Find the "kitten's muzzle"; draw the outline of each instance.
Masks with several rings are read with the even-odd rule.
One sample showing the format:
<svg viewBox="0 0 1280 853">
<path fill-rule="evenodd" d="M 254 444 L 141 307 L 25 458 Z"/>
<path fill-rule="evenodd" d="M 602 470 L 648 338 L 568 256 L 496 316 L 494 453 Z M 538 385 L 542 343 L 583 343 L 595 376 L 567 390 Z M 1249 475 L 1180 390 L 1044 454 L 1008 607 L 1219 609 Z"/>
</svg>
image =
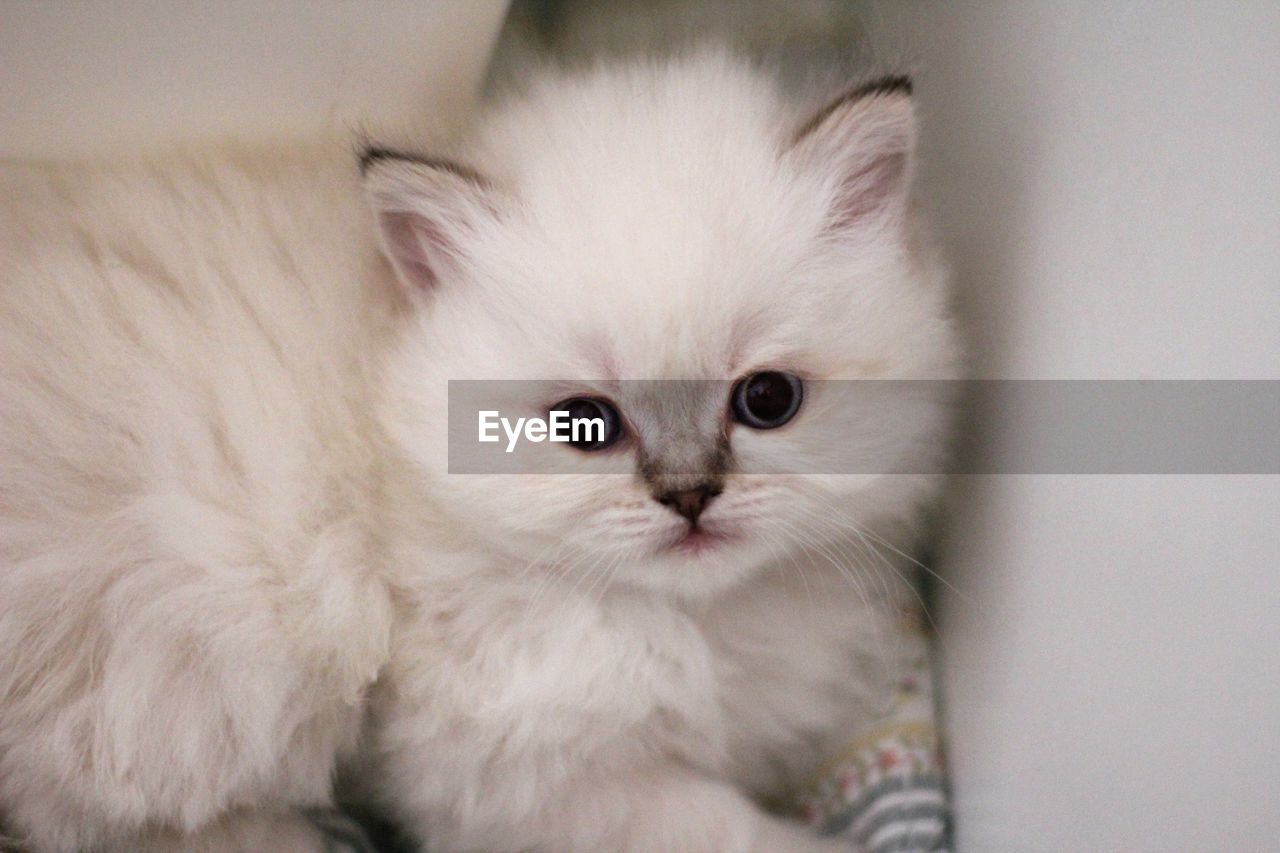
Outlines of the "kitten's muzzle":
<svg viewBox="0 0 1280 853">
<path fill-rule="evenodd" d="M 722 488 L 716 483 L 702 483 L 690 488 L 663 492 L 655 495 L 655 500 L 688 520 L 691 525 L 696 525 L 698 519 L 712 499 L 721 494 Z"/>
</svg>

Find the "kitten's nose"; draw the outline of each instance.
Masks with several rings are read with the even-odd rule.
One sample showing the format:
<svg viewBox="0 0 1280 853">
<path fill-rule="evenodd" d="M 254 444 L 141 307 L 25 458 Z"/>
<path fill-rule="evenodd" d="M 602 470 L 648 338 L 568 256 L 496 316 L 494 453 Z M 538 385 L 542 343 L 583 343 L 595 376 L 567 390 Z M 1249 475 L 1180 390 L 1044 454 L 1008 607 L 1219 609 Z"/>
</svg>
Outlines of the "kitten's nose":
<svg viewBox="0 0 1280 853">
<path fill-rule="evenodd" d="M 697 520 L 709 502 L 715 497 L 721 493 L 722 489 L 712 483 L 706 483 L 687 489 L 669 491 L 656 496 L 657 501 L 688 520 L 692 524 L 696 524 Z"/>
</svg>

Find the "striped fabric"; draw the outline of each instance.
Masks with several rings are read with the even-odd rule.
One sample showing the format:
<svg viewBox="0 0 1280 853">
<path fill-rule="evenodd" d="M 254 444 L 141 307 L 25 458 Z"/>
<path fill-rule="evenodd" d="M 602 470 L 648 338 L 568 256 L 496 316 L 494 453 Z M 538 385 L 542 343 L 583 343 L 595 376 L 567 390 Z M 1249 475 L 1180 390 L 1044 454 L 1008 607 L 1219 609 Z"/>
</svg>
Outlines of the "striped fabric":
<svg viewBox="0 0 1280 853">
<path fill-rule="evenodd" d="M 867 734 L 856 739 L 828 764 L 818 780 L 797 799 L 800 817 L 823 833 L 850 837 L 869 853 L 948 850 L 949 815 L 945 776 L 937 729 L 927 642 L 922 632 L 912 623 L 910 640 L 918 651 L 901 679 L 895 707 Z"/>
</svg>

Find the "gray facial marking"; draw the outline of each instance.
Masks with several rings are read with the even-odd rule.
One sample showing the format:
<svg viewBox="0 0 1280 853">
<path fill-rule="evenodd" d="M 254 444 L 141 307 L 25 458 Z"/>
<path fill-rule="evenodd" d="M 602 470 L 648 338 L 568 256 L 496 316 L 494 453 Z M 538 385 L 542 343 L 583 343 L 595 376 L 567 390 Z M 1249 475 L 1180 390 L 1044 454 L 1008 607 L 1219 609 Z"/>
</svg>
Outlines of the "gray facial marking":
<svg viewBox="0 0 1280 853">
<path fill-rule="evenodd" d="M 718 491 L 732 466 L 732 454 L 725 428 L 725 414 L 730 387 L 728 382 L 705 380 L 664 380 L 630 384 L 634 397 L 624 403 L 638 437 L 637 472 L 657 500 L 663 496 L 699 488 Z"/>
</svg>

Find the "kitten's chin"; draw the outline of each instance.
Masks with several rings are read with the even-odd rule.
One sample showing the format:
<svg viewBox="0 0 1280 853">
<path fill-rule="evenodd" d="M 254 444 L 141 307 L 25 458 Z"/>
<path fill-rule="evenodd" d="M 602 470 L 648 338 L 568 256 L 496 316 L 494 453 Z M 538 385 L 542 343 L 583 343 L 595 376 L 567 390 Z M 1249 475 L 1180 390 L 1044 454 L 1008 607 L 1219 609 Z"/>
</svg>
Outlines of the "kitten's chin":
<svg viewBox="0 0 1280 853">
<path fill-rule="evenodd" d="M 657 544 L 649 559 L 640 561 L 626 573 L 629 584 L 653 592 L 685 598 L 705 599 L 727 591 L 751 577 L 766 561 L 766 555 L 755 548 L 742 536 L 720 531 L 700 529 L 682 532 Z"/>
</svg>

